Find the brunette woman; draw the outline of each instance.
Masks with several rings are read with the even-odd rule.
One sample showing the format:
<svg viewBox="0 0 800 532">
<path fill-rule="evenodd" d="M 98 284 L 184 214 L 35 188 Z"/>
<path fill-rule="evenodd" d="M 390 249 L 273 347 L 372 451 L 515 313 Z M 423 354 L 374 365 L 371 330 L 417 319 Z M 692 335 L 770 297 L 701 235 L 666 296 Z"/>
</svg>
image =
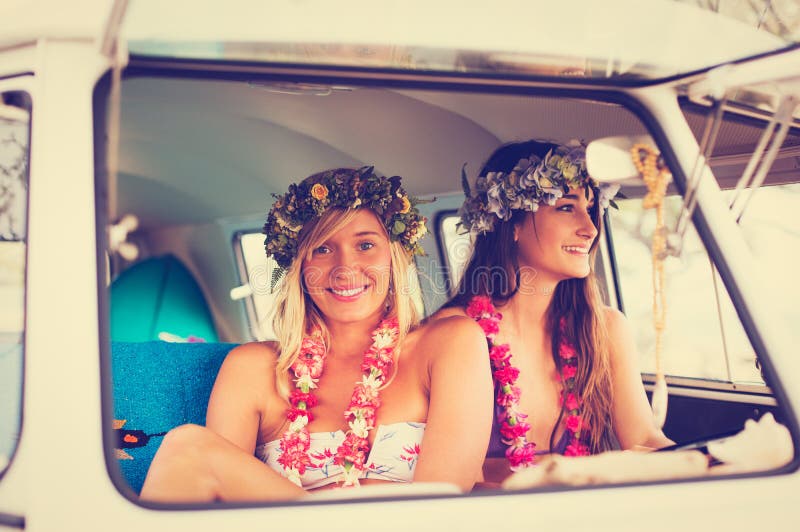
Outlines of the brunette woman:
<svg viewBox="0 0 800 532">
<path fill-rule="evenodd" d="M 622 313 L 603 304 L 594 272 L 601 216 L 617 190 L 598 186 L 586 172 L 584 147 L 580 144 L 566 145 L 529 141 L 502 146 L 489 158 L 473 187 L 463 175 L 466 197 L 461 213 L 463 227 L 474 235 L 474 248 L 454 297 L 434 318 L 469 316 L 481 325 L 487 338 L 495 383 L 495 414 L 492 435 L 484 470 L 486 483 L 500 482 L 512 471 L 535 464 L 539 455 L 550 452 L 576 456 L 599 452 L 613 448 L 662 447 L 672 443 L 655 425 L 641 381 L 632 333 Z"/>
</svg>

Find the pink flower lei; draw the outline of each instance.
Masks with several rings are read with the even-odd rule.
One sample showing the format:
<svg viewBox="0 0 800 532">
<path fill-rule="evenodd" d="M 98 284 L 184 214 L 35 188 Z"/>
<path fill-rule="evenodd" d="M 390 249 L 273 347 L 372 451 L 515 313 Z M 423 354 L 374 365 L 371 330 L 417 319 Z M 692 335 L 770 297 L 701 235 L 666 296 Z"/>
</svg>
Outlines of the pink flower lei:
<svg viewBox="0 0 800 532">
<path fill-rule="evenodd" d="M 355 384 L 348 409 L 343 413 L 349 428 L 334 457 L 334 463 L 344 468 L 343 486 L 359 486 L 359 478 L 366 467 L 365 461 L 369 451 L 369 432 L 374 429 L 377 410 L 380 405 L 379 390 L 390 374 L 394 359 L 393 354 L 399 334 L 398 321 L 394 318 L 383 320 L 371 334 L 373 342 L 364 354 L 362 365 L 362 380 Z M 287 418 L 290 422 L 289 428 L 282 436 L 279 448 L 281 452 L 277 460 L 282 465 L 287 478 L 301 487 L 301 477 L 312 463 L 309 452 L 311 438 L 307 426 L 313 419 L 311 408 L 317 404 L 317 398 L 312 392 L 323 372 L 326 350 L 320 331 L 316 330 L 312 335 L 303 338 L 299 355 L 291 368 L 294 375 L 295 388 L 291 393 L 289 399 L 291 406 L 287 412 Z"/>
<path fill-rule="evenodd" d="M 532 465 L 536 462 L 535 444 L 528 441 L 526 436 L 531 427 L 525 420 L 529 416 L 519 410 L 520 389 L 515 385 L 520 371 L 511 364 L 510 344 L 495 344 L 494 340 L 498 332 L 502 314 L 496 311 L 490 298 L 485 296 L 473 296 L 466 309 L 466 314 L 478 323 L 486 335 L 496 391 L 496 404 L 503 409 L 498 420 L 503 441 L 508 447 L 505 454 L 511 470 L 515 471 Z M 562 333 L 559 351 L 561 362 L 561 380 L 564 385 L 561 396 L 562 403 L 567 413 L 565 424 L 570 436 L 569 442 L 564 453 L 565 456 L 581 456 L 590 454 L 589 447 L 582 442 L 581 431 L 588 428 L 581 415 L 581 400 L 574 392 L 577 369 L 577 352 Z M 562 319 L 561 325 L 563 333 L 565 324 Z"/>
</svg>

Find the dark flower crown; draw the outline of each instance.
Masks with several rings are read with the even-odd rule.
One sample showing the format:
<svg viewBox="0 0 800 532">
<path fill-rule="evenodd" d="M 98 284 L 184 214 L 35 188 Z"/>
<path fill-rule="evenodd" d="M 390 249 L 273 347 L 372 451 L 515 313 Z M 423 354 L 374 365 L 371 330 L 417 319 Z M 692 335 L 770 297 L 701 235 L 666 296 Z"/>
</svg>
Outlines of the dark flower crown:
<svg viewBox="0 0 800 532">
<path fill-rule="evenodd" d="M 419 241 L 426 233 L 425 219 L 416 207 L 421 201 L 408 195 L 401 186 L 400 176 L 384 177 L 374 174 L 374 167 L 369 166 L 354 170 L 331 170 L 306 179 L 299 183 L 290 185 L 287 193 L 280 195 L 273 194 L 275 200 L 268 214 L 263 230 L 265 237 L 265 248 L 267 256 L 272 256 L 282 270 L 287 269 L 297 255 L 298 237 L 301 230 L 306 223 L 321 216 L 329 209 L 346 209 L 367 208 L 373 210 L 384 225 L 391 240 L 400 242 L 410 254 L 423 254 Z"/>
<path fill-rule="evenodd" d="M 462 168 L 462 185 L 465 195 L 465 200 L 459 212 L 461 219 L 460 225 L 470 232 L 480 234 L 493 231 L 497 220 L 509 221 L 514 210 L 535 212 L 541 202 L 552 205 L 571 188 L 584 188 L 591 187 L 597 189 L 599 204 L 604 209 L 611 205 L 616 207 L 612 199 L 618 193 L 619 185 L 598 184 L 586 173 L 585 146 L 576 140 L 566 145 L 559 145 L 551 150 L 542 158 L 536 155 L 520 160 L 510 172 L 491 172 L 478 177 L 472 193 L 464 168 Z"/>
</svg>

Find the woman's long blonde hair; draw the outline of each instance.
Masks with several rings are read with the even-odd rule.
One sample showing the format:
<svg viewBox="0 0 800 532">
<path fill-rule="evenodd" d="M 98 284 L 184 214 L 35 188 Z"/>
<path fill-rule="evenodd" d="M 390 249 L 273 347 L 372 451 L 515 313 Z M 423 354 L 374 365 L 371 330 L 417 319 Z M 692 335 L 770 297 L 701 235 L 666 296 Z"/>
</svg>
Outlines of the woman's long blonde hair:
<svg viewBox="0 0 800 532">
<path fill-rule="evenodd" d="M 279 393 L 287 399 L 289 392 L 289 372 L 299 353 L 303 337 L 318 328 L 322 333 L 326 346 L 331 344 L 324 318 L 305 289 L 302 274 L 302 262 L 311 257 L 312 252 L 353 220 L 358 209 L 331 209 L 318 218 L 306 224 L 299 234 L 297 256 L 288 268 L 277 298 L 273 320 L 273 326 L 279 345 L 279 357 L 276 366 L 276 380 Z M 398 318 L 399 336 L 395 353 L 396 362 L 400 352 L 399 347 L 407 334 L 418 323 L 419 317 L 411 296 L 410 278 L 414 270 L 410 255 L 399 242 L 390 242 L 391 264 L 386 316 Z"/>
</svg>

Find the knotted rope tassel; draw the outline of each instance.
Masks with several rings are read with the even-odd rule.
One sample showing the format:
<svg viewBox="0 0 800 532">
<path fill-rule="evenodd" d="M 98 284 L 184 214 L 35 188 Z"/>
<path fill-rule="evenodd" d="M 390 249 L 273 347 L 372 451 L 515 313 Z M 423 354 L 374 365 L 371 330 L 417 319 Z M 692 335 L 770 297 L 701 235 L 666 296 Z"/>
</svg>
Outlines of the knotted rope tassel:
<svg viewBox="0 0 800 532">
<path fill-rule="evenodd" d="M 666 317 L 666 307 L 664 261 L 666 256 L 667 238 L 667 230 L 664 224 L 663 202 L 670 175 L 663 163 L 659 161 L 658 151 L 648 145 L 639 143 L 630 148 L 633 162 L 649 191 L 643 199 L 643 209 L 656 209 L 656 225 L 652 239 L 651 247 L 653 270 L 653 321 L 655 337 L 656 380 L 651 401 L 651 406 L 655 423 L 661 429 L 666 421 L 668 402 L 667 386 L 662 365 L 662 340 Z"/>
</svg>

